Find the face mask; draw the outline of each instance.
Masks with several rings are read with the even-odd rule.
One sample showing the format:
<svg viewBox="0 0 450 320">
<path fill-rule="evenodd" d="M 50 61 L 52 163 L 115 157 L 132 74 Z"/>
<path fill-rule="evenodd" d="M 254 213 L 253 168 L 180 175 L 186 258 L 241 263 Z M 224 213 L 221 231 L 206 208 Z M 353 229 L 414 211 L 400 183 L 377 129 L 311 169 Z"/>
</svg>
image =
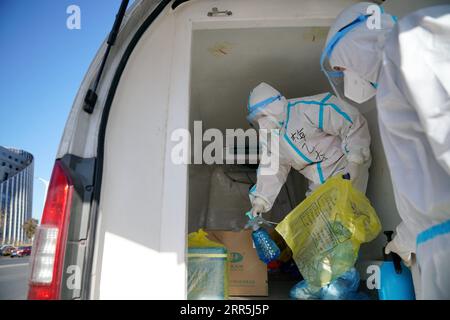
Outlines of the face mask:
<svg viewBox="0 0 450 320">
<path fill-rule="evenodd" d="M 376 92 L 375 85 L 368 81 L 360 77 L 355 73 L 348 70 L 344 70 L 344 95 L 355 102 L 360 104 L 366 101 L 375 96 Z"/>
</svg>

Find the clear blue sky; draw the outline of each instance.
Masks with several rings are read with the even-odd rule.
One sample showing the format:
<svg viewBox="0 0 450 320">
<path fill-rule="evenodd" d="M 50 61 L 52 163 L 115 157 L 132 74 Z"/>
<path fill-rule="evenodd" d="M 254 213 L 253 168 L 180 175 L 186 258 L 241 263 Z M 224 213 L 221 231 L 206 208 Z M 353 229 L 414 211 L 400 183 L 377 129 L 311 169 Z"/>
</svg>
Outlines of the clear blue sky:
<svg viewBox="0 0 450 320">
<path fill-rule="evenodd" d="M 0 0 L 0 145 L 22 149 L 32 153 L 35 158 L 35 176 L 49 180 L 62 133 L 73 101 L 84 75 L 99 47 L 111 28 L 121 0 Z M 33 217 L 40 219 L 44 200 L 44 188 L 42 183 L 35 178 L 33 202 Z M 81 30 L 69 30 L 66 26 L 66 21 L 69 16 L 66 12 L 68 5 L 78 5 L 81 10 Z"/>
</svg>

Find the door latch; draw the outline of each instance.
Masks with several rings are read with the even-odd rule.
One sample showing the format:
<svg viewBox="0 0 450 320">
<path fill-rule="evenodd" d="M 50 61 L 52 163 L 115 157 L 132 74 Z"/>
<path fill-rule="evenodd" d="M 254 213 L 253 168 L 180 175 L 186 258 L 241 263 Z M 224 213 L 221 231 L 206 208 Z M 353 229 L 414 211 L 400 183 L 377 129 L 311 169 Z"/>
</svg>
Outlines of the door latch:
<svg viewBox="0 0 450 320">
<path fill-rule="evenodd" d="M 206 14 L 210 17 L 221 16 L 231 16 L 232 14 L 232 12 L 228 10 L 219 11 L 217 7 L 213 7 L 211 11 Z"/>
</svg>

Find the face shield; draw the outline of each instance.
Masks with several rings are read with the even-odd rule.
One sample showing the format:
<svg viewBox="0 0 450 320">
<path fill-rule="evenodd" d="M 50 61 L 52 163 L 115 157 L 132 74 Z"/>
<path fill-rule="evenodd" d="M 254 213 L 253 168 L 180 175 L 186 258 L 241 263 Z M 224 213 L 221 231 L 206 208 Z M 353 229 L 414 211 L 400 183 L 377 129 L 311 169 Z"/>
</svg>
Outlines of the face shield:
<svg viewBox="0 0 450 320">
<path fill-rule="evenodd" d="M 262 111 L 270 104 L 274 102 L 282 99 L 282 95 L 277 95 L 268 98 L 253 105 L 248 104 L 248 114 L 247 119 L 250 124 L 254 124 L 258 121 L 257 119 L 261 114 Z"/>
<path fill-rule="evenodd" d="M 327 77 L 335 93 L 342 99 L 346 96 L 345 91 L 345 87 L 347 82 L 347 93 L 351 96 L 347 97 L 352 100 L 352 95 L 361 101 L 365 101 L 371 98 L 374 94 L 368 98 L 366 97 L 373 93 L 368 90 L 365 85 L 366 89 L 362 90 L 364 92 L 359 92 L 355 85 L 363 83 L 365 80 L 360 78 L 358 75 L 349 70 L 341 71 L 333 69 L 330 62 L 330 58 L 337 43 L 349 32 L 367 21 L 370 15 L 359 15 L 355 20 L 338 30 L 328 42 L 322 53 L 320 61 L 321 69 Z M 349 79 L 345 79 L 348 74 L 351 78 Z M 358 77 L 359 81 L 355 82 L 356 77 Z M 365 100 L 360 97 L 363 96 Z M 351 85 L 353 83 L 355 86 Z M 354 101 L 360 103 L 362 102 Z"/>
</svg>

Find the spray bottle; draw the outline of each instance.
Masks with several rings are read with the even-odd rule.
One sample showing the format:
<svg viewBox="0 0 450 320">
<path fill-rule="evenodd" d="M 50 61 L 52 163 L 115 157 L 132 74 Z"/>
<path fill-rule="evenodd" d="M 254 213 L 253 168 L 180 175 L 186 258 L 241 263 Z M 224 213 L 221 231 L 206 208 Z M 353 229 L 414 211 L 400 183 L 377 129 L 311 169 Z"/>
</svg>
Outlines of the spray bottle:
<svg viewBox="0 0 450 320">
<path fill-rule="evenodd" d="M 249 210 L 246 214 L 249 219 L 248 223 L 246 224 L 246 228 L 253 228 L 252 237 L 258 256 L 263 262 L 267 264 L 272 261 L 276 259 L 280 256 L 280 250 L 273 240 L 271 239 L 269 235 L 265 229 L 261 227 L 264 224 L 270 225 L 266 220 L 259 215 L 254 218 L 252 214 Z"/>
</svg>

